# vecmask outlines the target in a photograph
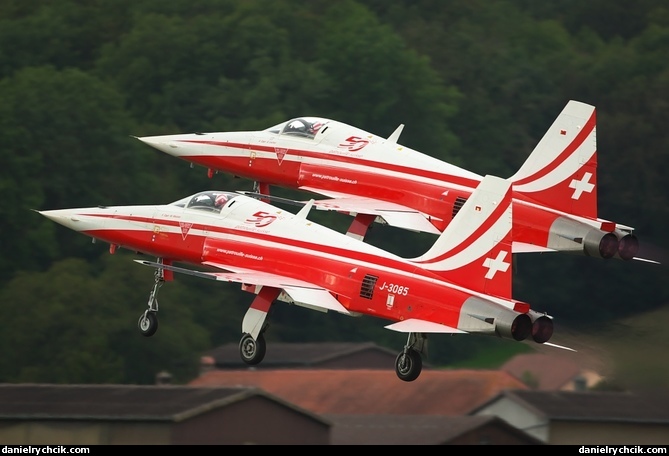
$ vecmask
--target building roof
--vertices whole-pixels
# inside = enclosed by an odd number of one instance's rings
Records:
[[[213,370],[205,373],[191,382],[190,386],[231,386],[238,385],[258,387],[289,402],[318,414],[378,414],[415,415],[462,415],[506,389],[526,389],[527,385],[505,372],[494,370],[424,370],[418,379],[412,382],[404,382],[392,371],[369,369],[349,370],[325,369],[278,370]]]
[[[515,356],[501,366],[500,369],[513,375],[517,378],[529,384],[534,383],[532,388],[540,390],[558,390],[572,381],[582,373],[584,369],[577,360],[572,357],[557,355],[552,355],[537,353],[530,353],[526,354],[520,354]]]
[[[325,415],[333,424],[331,432],[331,444],[336,445],[357,445],[361,444],[384,445],[435,445],[446,444],[463,435],[476,429],[486,426],[494,426],[528,444],[543,444],[543,442],[513,426],[497,416],[446,416],[424,415]]]
[[[257,388],[245,386],[215,387],[197,387],[170,385],[69,385],[47,384],[0,384],[0,420],[7,419],[113,420],[144,421],[169,421],[178,422],[206,412],[256,396],[261,396],[319,421],[328,422],[322,418]]]
[[[280,367],[290,368],[303,367],[316,367],[320,365],[349,357],[353,355],[368,352],[374,352],[388,357],[390,362],[387,366],[391,371],[394,367],[394,361],[397,356],[397,352],[370,342],[363,343],[357,342],[330,342],[296,343],[272,342],[271,346],[261,364],[255,367],[259,369],[274,369]],[[219,368],[249,368],[240,360],[238,343],[229,343],[208,351],[204,355],[213,358],[215,366]]]
[[[503,399],[507,399],[515,402],[550,420],[571,421],[595,421],[618,422],[659,423],[669,423],[669,394],[663,393],[646,394],[626,392],[606,392],[590,391],[584,392],[564,391],[513,390],[515,391],[503,391],[498,395],[470,412],[474,414],[484,409],[489,405]]]

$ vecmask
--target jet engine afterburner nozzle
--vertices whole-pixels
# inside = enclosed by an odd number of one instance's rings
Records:
[[[461,321],[457,327],[471,333],[485,334],[518,341],[524,340],[530,336],[532,331],[532,314],[511,309],[490,301],[477,297],[470,297],[464,303],[461,310]],[[525,307],[530,308],[526,304]],[[537,314],[537,316],[544,314]]]
[[[636,236],[632,234],[628,234],[619,239],[618,252],[619,256],[624,260],[630,260],[635,257],[639,250],[639,242]]]
[[[600,257],[606,259],[613,258],[618,252],[618,248],[619,242],[617,236],[612,232],[604,233],[598,230],[592,230],[585,236],[584,249],[586,255],[591,256]]]
[[[553,333],[553,323],[552,319],[545,315],[538,318],[533,322],[532,327],[532,337],[534,341],[541,344],[548,341],[551,337]]]
[[[513,320],[509,326],[505,328],[503,323],[498,323],[496,330],[500,332],[503,335],[509,334],[514,340],[519,341],[525,340],[531,333],[532,329],[532,323],[530,317],[526,314],[518,314]]]

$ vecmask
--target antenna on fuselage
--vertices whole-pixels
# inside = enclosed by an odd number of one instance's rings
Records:
[[[310,199],[308,203],[304,205],[296,215],[296,217],[306,219],[308,214],[313,206],[313,205],[315,201],[314,199]]]
[[[404,124],[400,124],[394,132],[387,138],[386,142],[392,142],[397,143],[399,139],[401,133],[404,127]]]

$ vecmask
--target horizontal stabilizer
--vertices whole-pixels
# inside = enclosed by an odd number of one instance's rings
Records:
[[[389,325],[385,326],[385,328],[396,331],[406,333],[412,332],[425,333],[462,333],[466,334],[466,332],[449,326],[433,322],[417,319],[410,319],[402,321]]]
[[[351,313],[325,289],[304,288],[296,287],[284,287],[285,293],[296,302],[323,309],[330,310],[345,314]]]
[[[550,248],[519,242],[512,242],[512,253],[536,253],[551,252],[555,252],[556,250]]]
[[[634,257],[633,260],[645,262],[656,264],[661,264],[661,262],[655,260],[642,258],[638,257]]]
[[[542,345],[552,346],[553,347],[571,351],[575,352],[577,351],[573,349],[568,347],[555,344],[548,342],[544,342]]]

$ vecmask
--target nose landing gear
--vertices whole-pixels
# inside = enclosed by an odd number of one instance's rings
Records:
[[[149,297],[148,304],[148,308],[140,317],[138,321],[138,327],[142,336],[149,337],[154,335],[158,328],[158,316],[157,318],[158,306],[157,295],[160,288],[165,282],[164,268],[157,268],[154,273],[154,285]]]

